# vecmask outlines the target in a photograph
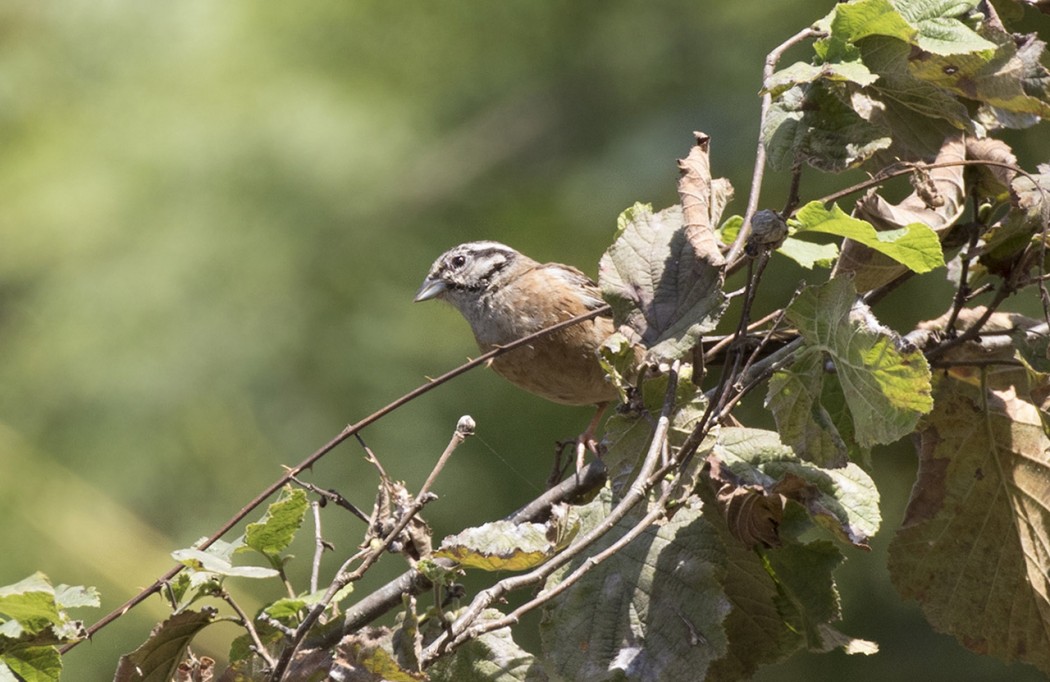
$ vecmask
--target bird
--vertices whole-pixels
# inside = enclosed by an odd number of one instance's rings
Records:
[[[597,284],[577,268],[559,263],[540,263],[502,243],[494,241],[475,241],[454,246],[435,260],[415,297],[416,302],[438,299],[446,301],[459,311],[470,325],[479,349],[486,352],[558,323],[606,306]],[[570,405],[596,405],[597,411],[584,433],[577,438],[577,469],[581,468],[586,450],[599,451],[593,436],[608,405],[619,398],[618,390],[609,380],[598,359],[598,348],[615,330],[611,313],[606,313],[559,330],[492,359],[489,364],[495,372],[519,387],[555,403]]]

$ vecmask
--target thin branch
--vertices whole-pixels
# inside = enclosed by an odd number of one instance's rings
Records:
[[[485,621],[464,631],[443,650],[440,654],[448,653],[464,643],[486,633],[518,623],[523,615],[545,604],[571,587],[590,571],[634,540],[667,513],[665,504],[674,486],[669,484],[665,491],[646,515],[606,549],[590,557],[552,588],[543,591],[535,597],[501,618]],[[429,649],[424,652],[424,661],[428,653]]]
[[[997,290],[994,299],[989,304],[979,319],[972,324],[961,334],[944,342],[925,353],[928,362],[933,363],[949,350],[964,343],[978,338],[982,328],[1005,300],[1012,293],[1004,286]]]
[[[914,173],[918,169],[928,170],[958,166],[985,166],[1002,168],[1013,171],[1019,175],[1027,178],[1038,186],[1033,177],[1023,169],[1013,164],[988,160],[970,159],[962,159],[935,163],[913,163],[903,164],[895,168],[891,167],[879,172],[867,180],[855,184],[822,197],[818,201],[825,204],[836,201],[844,197],[879,185],[893,178]]]
[[[312,565],[310,580],[310,594],[315,593],[318,589],[319,576],[322,557],[327,544],[323,537],[320,510],[321,504],[315,500],[311,502],[311,508],[314,520],[315,542],[315,548]]]
[[[418,513],[433,497],[428,491],[457,447],[475,432],[475,421],[468,416],[460,417],[452,437],[425,482],[408,508],[404,511],[392,530],[377,544],[371,546],[354,572],[346,573],[349,563],[345,563],[321,600],[313,606],[297,629],[295,636],[284,650],[271,675],[271,679],[275,681],[281,680],[283,675],[306,635],[327,608],[337,593],[348,584],[360,579],[369,568],[375,563]]]
[[[761,104],[758,140],[748,201],[741,228],[726,258],[727,268],[731,268],[740,257],[750,233],[750,221],[757,210],[765,168],[766,154],[763,138],[763,134],[772,101],[772,95],[767,91],[762,95]],[[763,72],[763,86],[772,77],[781,58],[787,50],[807,39],[822,35],[822,33],[812,28],[807,28],[796,34],[770,52],[766,57]]]
[[[420,386],[359,421],[348,426],[335,437],[263,490],[202,543],[197,547],[202,550],[210,547],[297,475],[310,468],[323,457],[351,436],[417,398],[445,383],[497,357],[554,332],[607,313],[611,310],[607,304],[585,314],[561,322],[490,351]],[[85,639],[89,639],[100,630],[144,601],[183,570],[184,566],[180,564],[172,568],[147,587],[89,627]],[[60,647],[60,653],[65,654],[84,640],[79,640]]]
[[[293,476],[292,482],[309,491],[314,493],[326,501],[330,501],[337,505],[349,511],[355,516],[368,524],[371,520],[369,516],[339,493],[333,489],[323,489],[309,482]]]
[[[253,642],[256,652],[266,663],[271,668],[277,663],[270,654],[261,640],[252,620],[233,598],[223,590],[219,596],[236,612],[241,621],[242,626],[246,629]]]
[[[342,627],[340,631],[326,637],[321,646],[333,646],[340,637],[356,631],[401,605],[403,595],[419,595],[433,588],[431,581],[415,569],[410,569],[360,600],[346,610]],[[543,520],[554,504],[574,499],[583,494],[599,488],[606,481],[606,468],[599,459],[588,464],[575,476],[571,476],[505,518],[513,523],[538,522]],[[437,558],[434,562],[444,569],[452,569],[456,565],[450,560]]]
[[[668,431],[675,398],[680,361],[675,361],[670,369],[668,385],[663,407],[655,428],[648,452],[638,474],[622,499],[599,525],[575,541],[565,550],[530,572],[501,580],[493,586],[479,593],[450,627],[427,647],[420,660],[423,668],[447,651],[451,651],[471,637],[471,626],[485,609],[511,591],[539,583],[544,580],[556,570],[570,561],[610,530],[632,509],[643,500],[653,484],[650,478],[658,463]]]

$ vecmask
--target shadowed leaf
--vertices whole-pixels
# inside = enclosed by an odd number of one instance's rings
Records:
[[[722,623],[730,608],[720,584],[726,570],[724,551],[716,532],[695,507],[681,508],[670,521],[649,527],[638,537],[594,568],[544,607],[541,635],[547,668],[556,679],[585,680],[675,680],[702,679],[710,663],[725,654],[727,645]],[[584,528],[594,527],[608,513],[612,497],[608,489],[581,511]],[[639,519],[630,514],[593,546],[595,553],[607,548]],[[582,555],[549,579],[548,586],[554,585],[588,558]]]
[[[147,641],[134,651],[121,657],[113,682],[168,682],[172,676],[190,642],[197,633],[213,621],[215,614],[213,609],[206,608],[199,611],[185,610],[173,616],[154,627]]]
[[[501,628],[472,639],[456,650],[453,655],[440,658],[426,671],[433,682],[543,682],[548,679],[540,664],[533,655],[523,649],[514,641],[510,628]],[[485,609],[477,620],[478,624],[501,618],[505,615],[494,609]],[[451,614],[449,618],[455,618],[455,614]]]
[[[920,434],[918,479],[902,525],[891,543],[889,565],[893,582],[902,595],[917,599],[934,628],[955,635],[967,648],[1007,660],[1022,660],[1050,673],[1050,441],[1036,396],[1045,395],[1050,383],[1045,376],[1014,368],[992,370],[975,368],[977,376],[963,374],[964,381],[947,375],[938,382],[935,406]]]
[[[791,448],[782,444],[776,432],[742,428],[723,428],[709,458],[712,462],[712,480],[721,495],[725,498],[732,488],[760,498],[750,508],[756,517],[735,516],[730,531],[748,538],[751,528],[774,528],[778,524],[781,512],[775,511],[781,497],[796,502],[806,511],[815,523],[828,530],[840,540],[866,549],[868,540],[877,530],[881,520],[878,504],[878,492],[869,476],[858,466],[851,463],[841,469],[822,469],[799,459]],[[759,537],[764,540],[767,536],[764,531]]]
[[[720,262],[712,262],[711,252],[699,252],[684,228],[681,206],[674,206],[654,214],[648,205],[637,204],[620,215],[617,238],[600,260],[599,282],[604,296],[612,307],[616,322],[632,331],[654,357],[668,359],[686,357],[702,333],[714,328],[724,308],[724,296],[721,289],[723,274]],[[700,248],[707,248],[705,240]]]

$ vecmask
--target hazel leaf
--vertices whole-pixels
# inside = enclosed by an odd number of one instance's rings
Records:
[[[935,407],[919,433],[919,475],[901,527],[890,544],[889,563],[891,578],[903,596],[917,599],[933,628],[954,635],[965,647],[1009,661],[1022,660],[1050,673],[1050,507],[1050,440],[1046,426],[1048,414],[1043,399],[1050,387],[1047,375],[1002,365],[996,370],[983,365],[972,368],[980,376],[945,374],[937,384]]]
[[[515,571],[526,570],[541,564],[547,560],[575,535],[575,525],[570,523],[568,530],[539,523],[526,523],[516,524],[505,519],[465,530],[455,535],[446,537],[433,556],[451,559],[464,566],[490,571]]]
[[[863,448],[894,442],[913,431],[920,416],[932,408],[929,365],[919,350],[906,348],[892,331],[879,324],[868,307],[859,302],[849,277],[838,277],[823,285],[805,289],[787,309],[787,318],[798,328],[806,343],[794,363],[784,370],[799,376],[808,389],[806,395],[790,400],[782,393],[794,387],[782,379],[771,383],[766,403],[775,408],[778,424],[786,425],[793,439],[792,445],[804,447],[797,422],[799,410],[806,411],[797,401],[804,397],[811,410],[817,410],[815,400],[822,392],[814,389],[833,377],[841,386],[845,402],[852,416],[856,443]],[[822,362],[815,362],[813,356],[830,358],[835,374],[826,374]],[[829,424],[818,416],[818,425],[824,430]]]
[[[723,268],[699,247],[690,240],[684,227],[682,208],[677,205],[656,213],[648,205],[636,204],[620,215],[616,240],[602,257],[599,269],[599,282],[604,296],[613,309],[614,321],[632,332],[656,359],[678,359],[687,355],[703,333],[713,329],[724,309],[725,299],[722,290]]]

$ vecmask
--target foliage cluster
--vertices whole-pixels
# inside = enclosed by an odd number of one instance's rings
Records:
[[[360,549],[327,581],[316,566],[308,589],[291,585],[284,571],[289,545],[313,509],[318,557],[325,550],[318,499],[348,502],[297,479],[237,541],[211,539],[173,554],[183,569],[158,586],[174,613],[118,666],[116,679],[319,680],[332,673],[363,680],[741,679],[802,649],[870,654],[878,647],[837,630],[842,610],[833,573],[849,549],[864,549],[881,522],[878,490],[865,470],[874,447],[914,436],[921,466],[904,522],[894,535],[889,567],[899,593],[919,601],[930,624],[976,651],[1050,671],[1050,296],[1046,289],[1050,167],[1022,171],[998,132],[1038,124],[1050,111],[1050,74],[1042,65],[1044,43],[1005,28],[1016,7],[1004,1],[852,0],[773,52],[765,80],[762,142],[748,208],[742,216],[723,216],[733,190],[711,174],[706,135],[681,162],[680,204],[657,212],[642,203],[625,210],[600,265],[599,283],[620,330],[602,348],[602,361],[624,402],[605,427],[604,456],[516,515],[448,537],[435,548],[419,514],[447,455],[473,431],[464,420],[426,485],[415,495],[379,470],[379,493]],[[84,635],[64,609],[93,604],[90,589],[57,587],[36,575],[0,592],[0,679],[58,680],[60,647]],[[902,331],[888,328],[878,317],[880,302],[906,279],[946,273],[955,287],[941,317]],[[800,287],[783,310],[758,310],[755,301],[768,267],[782,258],[796,261],[822,281]],[[213,661],[186,654],[195,634],[222,618],[244,627],[221,674]],[[831,196],[802,202],[806,167],[824,171],[866,169],[873,179]],[[224,587],[233,579],[282,580],[288,594],[251,616]],[[382,590],[357,599],[352,586],[389,549],[408,557],[411,570]],[[789,171],[795,179],[783,210],[756,210],[766,154],[771,168]],[[734,414],[741,400],[760,391],[777,430],[748,427]],[[514,641],[514,626],[531,610],[541,610],[541,653],[530,653]],[[493,571],[492,586],[476,595],[463,595],[456,582],[463,571]],[[1000,310],[1021,294],[1042,299],[1043,320]],[[812,40],[813,59],[775,70],[784,49]],[[910,194],[894,202],[882,190],[898,175],[911,179]],[[539,589],[523,605],[501,611],[502,596],[526,588]],[[371,623],[395,606],[401,609],[392,628]],[[863,194],[848,214],[835,201],[856,191]],[[628,362],[640,345],[646,358],[640,370]],[[261,557],[261,567],[235,561],[241,554]]]

